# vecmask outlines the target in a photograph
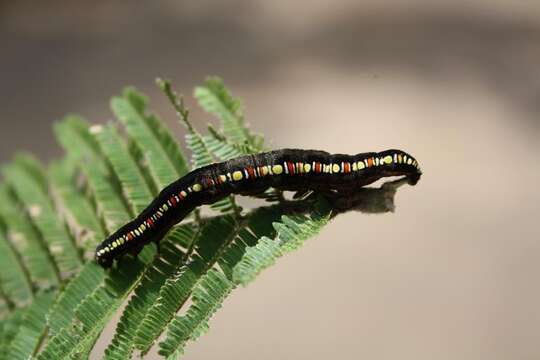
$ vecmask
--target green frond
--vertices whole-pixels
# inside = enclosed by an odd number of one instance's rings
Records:
[[[300,247],[304,241],[318,233],[328,222],[330,218],[331,211],[326,203],[320,202],[316,211],[310,215],[306,215],[282,216],[280,222],[275,222],[273,225],[278,235],[273,239],[266,237],[261,238],[255,246],[248,248],[242,259],[233,269],[233,278],[235,283],[245,285],[254,280],[257,275],[266,268],[274,264],[277,258],[288,252],[292,251]]]
[[[107,275],[103,284],[98,287],[83,300],[75,309],[74,317],[69,325],[62,328],[56,335],[51,338],[44,349],[39,355],[38,359],[58,360],[63,359],[78,359],[87,357],[103,329],[131,291],[137,284],[144,272],[145,264],[153,257],[147,248],[140,254],[139,259],[124,258],[121,266],[116,269],[112,269]]]
[[[247,127],[245,126],[241,101],[233,97],[225,86],[222,80],[218,77],[208,77],[203,86],[195,87],[194,95],[202,108],[218,117],[221,121],[221,127],[224,135],[231,143],[238,144],[247,144],[252,146],[256,145],[263,146],[260,143],[260,137],[252,135]]]
[[[117,325],[114,337],[105,352],[105,359],[130,359],[134,348],[134,343],[135,333],[142,321],[149,308],[154,304],[159,295],[159,290],[169,276],[171,276],[184,257],[184,253],[179,248],[187,242],[192,243],[195,232],[191,225],[183,225],[173,230],[162,242],[160,249],[160,255],[145,272],[140,284],[136,287],[133,295],[130,299]]]
[[[53,129],[58,141],[67,153],[68,157],[75,160],[80,164],[97,163],[100,165],[103,172],[107,172],[106,164],[100,160],[101,156],[99,145],[89,130],[90,128],[89,124],[78,115],[71,114],[66,116],[60,121],[55,122]]]
[[[6,235],[7,239],[16,250],[20,257],[29,275],[34,286],[39,289],[46,289],[58,284],[55,267],[53,260],[44,244],[40,241],[39,236],[28,217],[26,216],[21,204],[16,200],[9,188],[5,185],[0,185],[0,217],[6,225]]]
[[[181,266],[175,274],[167,279],[159,292],[159,296],[147,313],[136,333],[135,343],[136,347],[146,353],[150,348],[179,309],[188,299],[198,279],[203,275],[214,265],[222,251],[226,248],[234,236],[235,232],[235,222],[231,216],[222,216],[214,219],[205,224],[198,235],[194,240],[196,244],[196,253],[185,266]]]
[[[90,132],[90,126],[80,118],[72,116],[68,116],[62,121],[55,124],[55,131],[57,138],[64,148],[67,153],[67,157],[76,163],[84,178],[98,214],[108,231],[112,232],[130,220],[130,213],[127,204],[123,199],[121,187],[102,154],[98,143],[95,138]],[[98,125],[93,128],[99,130],[100,126]]]
[[[46,335],[46,315],[54,299],[54,292],[43,292],[24,312],[21,323],[16,334],[10,344],[7,358],[14,360],[25,360],[30,358],[39,350],[40,346]]]
[[[76,184],[78,174],[75,167],[75,162],[66,159],[52,163],[49,169],[49,176],[51,183],[51,193],[58,212],[63,217],[76,241],[78,246],[84,250],[85,258],[92,260],[96,245],[105,238],[105,232],[99,218],[96,215],[95,210],[87,197],[82,193],[80,185]]]
[[[226,161],[243,155],[247,155],[249,153],[242,152],[240,148],[229,143],[222,138],[218,138],[212,135],[208,135],[203,137],[203,141],[206,147],[211,153],[215,154],[216,157],[222,161]]]
[[[48,248],[50,253],[54,259],[62,277],[66,278],[76,273],[82,264],[81,257],[63,221],[58,217],[48,194],[47,178],[36,160],[28,156],[19,155],[13,163],[4,168],[4,175],[8,183],[12,186],[17,197],[24,205],[26,213],[29,214],[33,223],[39,231]]]
[[[0,360],[9,360],[8,353],[11,348],[11,344],[13,340],[16,336],[22,323],[23,317],[27,309],[26,308],[22,309],[18,309],[10,313],[9,317],[3,319],[0,323],[1,328],[0,347]]]
[[[5,296],[0,287],[0,345],[1,343],[1,337],[3,336],[4,332],[4,325],[2,321],[4,321],[8,316],[11,310],[10,308],[10,304],[8,298]],[[0,358],[1,360],[1,355]]]
[[[0,231],[0,264],[2,264],[2,268],[0,272],[0,286],[4,295],[13,303],[18,307],[23,307],[31,302],[33,295],[33,291],[30,278],[19,256],[16,251],[6,238],[3,231]]]
[[[118,133],[115,127],[111,124],[106,126],[94,127],[93,131],[103,153],[110,163],[118,179],[122,186],[123,194],[130,204],[134,214],[137,214],[144,210],[149,203],[153,200],[153,195],[141,172],[130,153],[128,151],[125,143]]]
[[[167,147],[170,151],[174,144],[171,140],[173,136],[167,135],[160,139],[159,134],[167,134],[164,125],[156,126],[161,122],[154,118],[149,121],[148,118],[152,117],[145,114],[147,106],[147,99],[132,88],[128,88],[124,92],[122,97],[116,97],[112,99],[111,106],[116,116],[124,125],[129,136],[142,151],[143,155],[143,161],[158,189],[160,189],[175,181],[178,177],[187,173],[187,168],[185,160],[180,155],[181,153],[178,146],[171,152],[172,156],[168,156]],[[164,146],[162,140],[165,140],[166,146]]]
[[[170,159],[179,177],[185,175],[189,170],[187,164],[186,158],[182,151],[179,143],[170,130],[160,119],[153,115],[149,115],[146,119],[148,126],[158,140]]]
[[[206,147],[199,133],[193,131],[185,135],[186,144],[188,148],[192,151],[192,169],[197,169],[211,164],[215,162],[212,156]]]
[[[195,340],[208,331],[208,322],[215,312],[220,308],[222,303],[234,288],[234,284],[226,278],[224,274],[216,270],[212,269],[199,281],[193,292],[192,300],[193,302],[186,314],[182,316],[176,316],[169,326],[166,339],[159,344],[160,348],[159,354],[168,357],[182,355],[186,342]]]
[[[103,281],[105,276],[105,272],[100,266],[93,262],[89,262],[84,265],[82,269],[66,286],[55,301],[48,314],[49,336],[53,336],[57,334],[71,323],[76,308],[84,299],[89,294],[97,288]]]
[[[275,231],[271,224],[275,221],[278,221],[282,213],[278,207],[262,208],[252,211],[244,221],[244,226],[238,231],[236,236],[227,249],[218,260],[219,266],[229,280],[233,280],[233,269],[242,259],[247,249],[256,245],[261,238],[268,236],[274,237]]]

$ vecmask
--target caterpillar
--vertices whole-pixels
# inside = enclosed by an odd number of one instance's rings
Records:
[[[319,192],[349,192],[374,182],[383,177],[396,176],[406,176],[411,185],[416,184],[422,174],[417,160],[410,155],[400,150],[387,150],[379,153],[371,152],[354,155],[334,154],[316,150],[283,149],[252,155],[244,156],[227,161],[210,165],[194,170],[163,189],[147,208],[133,220],[120,228],[96,247],[95,258],[98,264],[106,268],[110,267],[114,260],[127,253],[137,255],[145,245],[151,242],[158,243],[174,225],[180,222],[195,208],[204,204],[211,204],[231,194],[252,195],[261,193],[271,187],[283,190],[311,190]]]

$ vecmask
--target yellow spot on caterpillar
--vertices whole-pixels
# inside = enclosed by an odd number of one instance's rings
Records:
[[[146,225],[145,224],[141,224],[140,228],[141,228],[142,231],[145,231],[146,229]]]
[[[304,172],[309,173],[311,170],[311,165],[309,164],[304,164]]]
[[[374,160],[375,166],[377,166],[379,165],[379,158],[375,158],[375,162]]]
[[[365,165],[363,161],[359,161],[357,165],[358,166],[358,170],[361,170],[365,168]]]
[[[407,159],[407,164],[410,165],[412,164],[412,159],[410,158]]]
[[[389,165],[390,164],[392,163],[392,156],[389,155],[383,158],[384,163]]]
[[[358,169],[357,164],[355,161],[352,165],[352,169],[353,171],[357,171]]]
[[[403,162],[403,158],[401,154],[398,154],[398,163],[402,163]]]
[[[269,174],[269,168],[268,166],[264,166],[260,168],[260,174],[263,176],[265,176]]]
[[[222,182],[226,182],[227,180],[227,179],[226,175],[220,175],[219,177]]]
[[[197,183],[193,185],[193,190],[196,192],[198,192],[202,190],[202,185]]]
[[[272,173],[278,175],[283,173],[283,166],[281,165],[274,165],[272,168]]]
[[[169,205],[165,204],[163,206],[164,211],[167,211],[168,210],[168,206]]]
[[[232,178],[236,181],[238,181],[242,180],[243,176],[242,172],[240,171],[236,171],[232,174]]]
[[[340,171],[340,166],[337,164],[333,164],[332,169],[333,173],[339,173]]]

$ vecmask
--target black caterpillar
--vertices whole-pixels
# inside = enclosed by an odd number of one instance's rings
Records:
[[[96,249],[95,259],[102,267],[110,267],[115,259],[126,253],[138,254],[147,243],[154,242],[158,243],[174,225],[178,223],[197,207],[203,204],[211,204],[231,194],[251,195],[261,193],[270,187],[282,190],[312,190],[320,192],[347,192],[372,183],[383,177],[396,176],[407,176],[410,184],[414,185],[419,180],[421,173],[418,163],[411,155],[399,150],[389,150],[377,153],[362,153],[357,155],[331,154],[322,151],[310,150],[285,149],[252,155],[245,156],[200,168],[191,172],[163,189],[158,196],[144,211],[101,243]]]

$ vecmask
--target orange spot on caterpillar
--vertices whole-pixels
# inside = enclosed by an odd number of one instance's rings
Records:
[[[375,159],[371,158],[367,160],[368,163],[368,167],[372,167],[374,163],[374,160]]]

